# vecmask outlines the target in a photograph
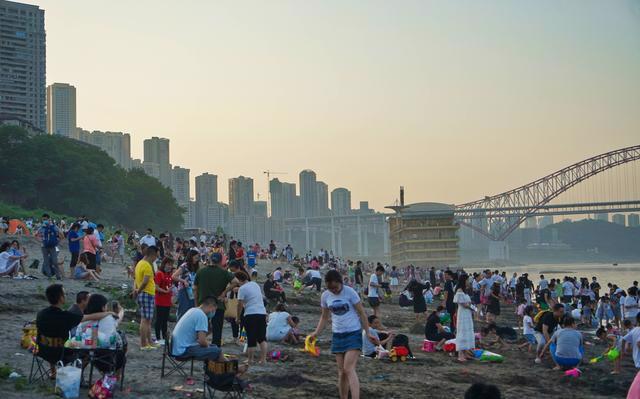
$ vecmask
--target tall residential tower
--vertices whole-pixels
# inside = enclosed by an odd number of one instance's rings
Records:
[[[47,97],[46,103],[47,107],[47,133],[50,134],[60,135],[71,138],[75,138],[76,124],[76,87],[65,83],[53,83],[47,87],[46,93]]]
[[[46,94],[46,37],[44,19],[44,11],[37,6],[13,2],[4,0],[0,0],[0,116],[11,116],[25,121],[42,131],[46,131]]]

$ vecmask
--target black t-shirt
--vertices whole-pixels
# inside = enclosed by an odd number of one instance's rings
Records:
[[[543,325],[548,325],[548,331],[549,335],[552,335],[558,324],[557,320],[552,311],[548,311],[541,316],[538,322],[535,327],[535,330],[541,333],[543,332]]]
[[[436,324],[440,324],[440,318],[438,314],[436,313],[432,313],[428,318],[425,327],[425,337],[436,336],[434,335],[438,334],[438,329]]]
[[[264,284],[263,286],[264,290],[264,294],[267,296],[274,295],[275,293],[270,290],[275,287],[275,283],[273,281],[267,280]]]
[[[363,275],[362,270],[360,267],[356,267],[355,272],[355,273],[356,284],[362,284],[363,282]]]
[[[549,289],[546,288],[539,291],[539,296],[538,301],[542,301],[542,302],[546,303],[546,298],[549,297],[550,299],[550,293]]]
[[[64,311],[57,307],[51,306],[44,309],[37,314],[36,323],[38,334],[53,338],[62,338],[66,340],[69,336],[69,332],[72,328],[77,326],[82,320],[83,316],[80,314]]]
[[[447,305],[453,305],[454,293],[453,286],[454,288],[454,282],[450,280],[449,280],[445,282],[444,289],[446,293],[447,291],[447,302],[446,300]]]

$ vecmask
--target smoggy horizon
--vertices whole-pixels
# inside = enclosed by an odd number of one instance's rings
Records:
[[[406,187],[407,203],[426,201],[460,203],[502,192],[599,153],[640,143],[640,2],[633,0],[610,2],[587,1],[485,2],[449,1],[353,1],[208,2],[113,1],[28,0],[44,9],[47,34],[47,83],[64,82],[76,86],[78,126],[86,129],[130,132],[133,158],[142,158],[142,141],[154,135],[171,139],[171,164],[191,169],[191,191],[194,195],[194,177],[206,171],[218,175],[220,200],[227,201],[228,178],[244,175],[254,178],[254,191],[266,200],[267,184],[263,171],[268,169],[289,174],[272,176],[296,184],[300,170],[311,169],[332,189],[344,186],[352,191],[353,208],[363,199],[378,211],[396,200],[400,184]]]

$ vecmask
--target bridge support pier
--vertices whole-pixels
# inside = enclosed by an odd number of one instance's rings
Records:
[[[489,241],[489,260],[509,260],[509,249],[507,241]]]

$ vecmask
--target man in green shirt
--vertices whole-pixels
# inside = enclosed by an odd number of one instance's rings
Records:
[[[221,348],[222,332],[224,321],[226,295],[228,291],[239,285],[239,283],[235,278],[232,273],[228,272],[221,264],[222,256],[218,253],[213,253],[211,257],[211,264],[199,269],[196,274],[193,287],[194,293],[195,306],[199,306],[199,303],[207,297],[214,297],[218,299],[218,306],[214,315],[211,319],[212,331],[212,343]]]

